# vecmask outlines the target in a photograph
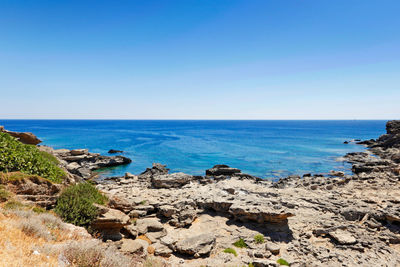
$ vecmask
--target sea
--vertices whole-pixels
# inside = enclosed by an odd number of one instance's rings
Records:
[[[32,132],[43,140],[43,145],[51,146],[56,149],[65,148],[70,149],[85,148],[92,152],[107,155],[110,149],[123,150],[122,155],[133,159],[131,164],[99,171],[101,177],[119,176],[127,172],[139,174],[154,163],[161,163],[167,165],[171,172],[183,172],[194,175],[204,175],[206,170],[217,164],[224,164],[240,169],[245,173],[272,180],[294,174],[317,173],[327,174],[331,169],[351,173],[351,165],[337,159],[349,152],[364,151],[365,147],[354,142],[344,145],[344,141],[376,138],[385,133],[385,120],[279,120],[115,120],[0,120],[0,124],[9,130]]]

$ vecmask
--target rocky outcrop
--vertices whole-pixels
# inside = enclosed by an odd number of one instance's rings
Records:
[[[3,126],[0,126],[0,132],[3,132],[8,134],[16,138],[21,142],[25,144],[34,145],[36,145],[42,142],[39,138],[32,133],[28,132],[16,132],[5,130]]]
[[[148,168],[138,176],[138,178],[144,180],[152,178],[154,176],[168,174],[169,170],[169,169],[166,168],[166,165],[163,165],[159,163],[153,163],[153,164],[152,168]]]
[[[122,239],[121,230],[124,226],[128,225],[129,221],[129,216],[125,215],[123,212],[103,206],[96,204],[94,204],[98,210],[98,216],[91,224],[91,228],[96,231],[100,233],[103,240],[111,240],[116,241]]]
[[[27,204],[31,204],[42,207],[47,208],[51,208],[55,206],[58,194],[59,194],[62,188],[62,185],[53,183],[48,180],[35,175],[21,175],[21,178],[7,180],[2,182],[7,186],[8,190],[12,192],[23,202]],[[17,172],[15,176],[19,175]]]
[[[59,149],[55,150],[49,147],[43,146],[39,146],[39,150],[40,149],[52,154],[58,158],[64,168],[70,173],[84,179],[89,179],[94,175],[93,171],[98,169],[111,167],[128,164],[132,162],[129,158],[122,156],[103,156],[97,153],[91,153],[86,149],[76,149],[72,150],[64,149]]]

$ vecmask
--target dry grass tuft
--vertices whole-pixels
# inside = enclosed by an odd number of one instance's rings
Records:
[[[42,238],[46,240],[51,240],[55,239],[51,234],[51,233],[42,223],[38,218],[32,218],[28,220],[22,220],[18,223],[18,227],[20,228],[22,232],[30,236],[33,236],[38,238]]]
[[[30,210],[5,210],[0,207],[0,266],[36,266],[60,266],[60,264],[65,266],[106,267],[123,267],[138,266],[140,259],[129,257],[122,254],[113,246],[108,247],[98,239],[87,239],[88,237],[79,233],[83,230],[87,234],[85,229],[63,223],[59,218],[50,213],[42,213],[38,214]],[[160,266],[158,265],[147,265],[150,266]]]
[[[2,214],[2,210],[0,210],[0,249],[0,266],[8,266],[12,267],[23,266],[58,266],[58,262],[57,257],[48,256],[41,254],[37,255],[33,255],[33,246],[42,246],[46,241],[46,240],[25,234],[17,225],[19,222],[9,216]]]
[[[97,266],[108,267],[123,267],[136,266],[134,262],[129,258],[121,254],[114,248],[110,247],[104,248],[102,243],[98,240],[86,240],[88,241],[77,242],[73,242],[65,246],[62,252],[61,257],[66,264],[71,264],[74,266],[84,266],[93,267]]]
[[[162,260],[162,259],[154,257],[155,256],[148,256],[144,262],[143,262],[141,266],[146,267],[164,267],[168,265]]]

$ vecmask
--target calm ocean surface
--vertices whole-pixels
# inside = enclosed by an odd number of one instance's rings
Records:
[[[106,155],[109,149],[116,149],[126,151],[125,156],[130,157],[133,161],[130,165],[116,168],[106,171],[103,175],[122,175],[126,172],[139,173],[154,162],[167,164],[172,172],[182,171],[193,175],[204,175],[205,170],[216,164],[226,164],[240,169],[244,172],[265,178],[271,178],[282,177],[290,174],[317,173],[326,173],[333,169],[349,171],[351,166],[334,160],[348,152],[364,150],[363,146],[352,144],[343,144],[344,140],[376,138],[380,135],[385,133],[385,121],[209,121],[101,120],[0,120],[0,125],[4,125],[6,129],[16,131],[31,131],[43,140],[43,144],[58,148],[86,148],[93,152],[100,153]]]

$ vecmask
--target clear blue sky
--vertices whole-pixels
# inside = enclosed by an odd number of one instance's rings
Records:
[[[252,0],[112,1],[30,1],[4,0],[0,3],[0,118],[106,118],[137,119],[385,119],[400,118],[400,0],[336,0],[332,1],[282,0]]]

